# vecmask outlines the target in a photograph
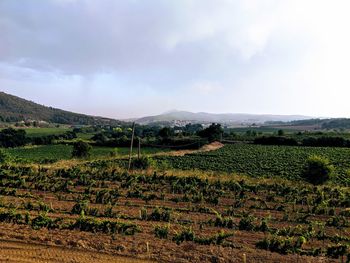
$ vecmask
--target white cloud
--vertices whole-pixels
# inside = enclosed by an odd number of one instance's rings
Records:
[[[327,116],[348,114],[350,110],[347,101],[349,86],[350,37],[348,33],[350,2],[345,0],[231,0],[178,0],[174,1],[112,0],[99,1],[85,0],[54,0],[40,1],[1,0],[0,5],[0,85],[8,91],[69,109],[124,117],[129,114],[122,109],[127,107],[126,101],[134,101],[137,106],[132,109],[132,116],[166,111],[169,107],[205,111],[287,113],[296,113]],[[141,94],[139,98],[135,98],[135,94]],[[66,98],[75,95],[76,99]],[[116,112],[123,112],[120,116]]]

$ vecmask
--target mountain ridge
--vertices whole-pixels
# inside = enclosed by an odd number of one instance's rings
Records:
[[[120,124],[122,122],[117,120],[113,119],[96,116],[92,116],[68,111],[46,106],[0,91],[0,121],[7,122],[34,121],[43,121],[51,123],[63,124],[78,125]]]
[[[309,116],[299,115],[284,115],[262,114],[235,113],[218,113],[198,112],[182,111],[174,110],[176,111],[167,112],[159,115],[147,116],[139,118],[134,118],[134,121],[139,124],[149,124],[161,122],[187,121],[208,123],[212,122],[231,123],[261,124],[270,121],[283,121],[287,122],[290,121],[311,119],[313,118]]]

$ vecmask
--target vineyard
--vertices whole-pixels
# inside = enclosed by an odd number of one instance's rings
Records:
[[[71,159],[73,146],[71,145],[60,144],[51,145],[33,146],[24,147],[10,148],[5,150],[16,162],[23,163],[37,162],[38,163],[51,163],[56,162],[60,160],[66,160]],[[111,147],[102,147],[94,146],[91,151],[91,159],[98,158],[107,158],[113,156],[117,156],[122,157],[128,155],[129,149],[124,147],[119,147],[115,148]],[[142,154],[150,154],[169,151],[168,149],[162,149],[146,147],[142,149]]]
[[[90,251],[101,251],[116,255],[125,255],[162,262],[241,262],[244,253],[248,262],[318,262],[324,257],[329,262],[337,262],[341,259],[349,258],[350,230],[350,193],[349,188],[321,186],[316,187],[305,183],[292,182],[284,180],[256,179],[243,176],[222,176],[219,181],[217,175],[204,172],[159,171],[152,169],[145,171],[140,170],[129,173],[117,166],[118,162],[100,160],[87,162],[68,168],[53,167],[3,165],[1,170],[0,193],[0,233],[3,239],[25,240],[29,242],[84,249]],[[219,155],[236,148],[226,147],[216,153],[194,155],[195,159],[200,157],[208,163],[208,157]],[[193,158],[192,154],[184,158]]]
[[[350,185],[350,148],[317,147],[269,146],[242,144],[227,145],[216,151],[201,153],[189,154],[182,157],[163,157],[161,160],[168,162],[173,167],[177,169],[194,169],[218,171],[232,173],[238,173],[248,175],[254,177],[274,177],[295,180],[299,180],[307,158],[313,155],[323,156],[329,159],[336,169],[336,174],[334,181],[342,185]]]

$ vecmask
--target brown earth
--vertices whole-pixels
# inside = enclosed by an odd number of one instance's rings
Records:
[[[66,248],[55,246],[34,244],[25,242],[6,240],[0,240],[0,262],[33,263],[55,262],[60,263],[64,262],[100,263],[104,262],[129,263],[146,263],[151,261],[142,260],[125,257],[113,256],[108,254],[70,248]]]

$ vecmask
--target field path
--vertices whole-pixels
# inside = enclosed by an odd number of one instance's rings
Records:
[[[215,141],[213,142],[205,145],[199,149],[197,150],[179,150],[167,152],[162,152],[154,154],[153,156],[165,156],[163,155],[170,156],[183,156],[186,154],[196,153],[200,152],[204,152],[213,151],[221,148],[225,145],[217,141]]]
[[[0,240],[0,262],[23,263],[67,263],[65,262],[74,263],[100,263],[104,262],[113,263],[147,263],[151,261],[115,256],[103,253],[80,250],[46,245],[39,245],[16,241]]]

